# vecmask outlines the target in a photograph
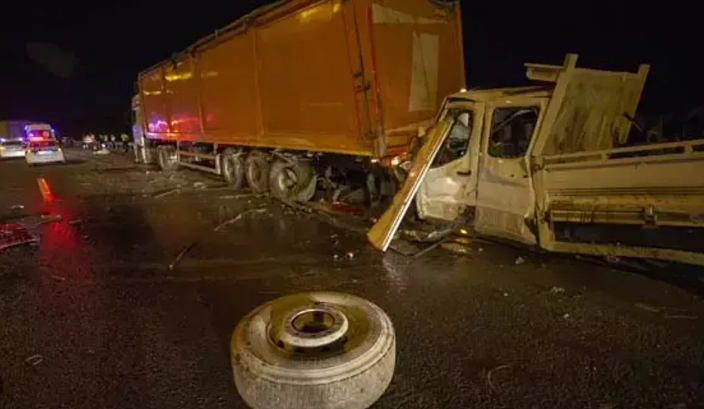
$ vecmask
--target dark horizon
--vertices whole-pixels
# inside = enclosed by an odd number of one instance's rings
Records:
[[[0,119],[24,118],[56,123],[59,129],[69,126],[72,133],[98,126],[126,128],[137,73],[235,20],[242,15],[270,1],[250,0],[233,4],[212,2],[189,8],[167,8],[162,5],[131,2],[107,5],[89,4],[82,6],[57,3],[32,4],[32,12],[21,13],[2,28],[3,75],[0,84],[3,97],[0,106]],[[640,63],[651,63],[651,69],[640,107],[641,112],[656,113],[676,112],[704,105],[702,67],[692,43],[696,38],[696,13],[675,13],[674,8],[650,10],[610,4],[608,8],[592,5],[577,12],[543,3],[483,4],[462,0],[467,87],[487,87],[521,85],[526,83],[523,62],[560,64],[568,51],[580,54],[580,66],[617,70],[636,71]],[[554,10],[565,10],[562,16]]]

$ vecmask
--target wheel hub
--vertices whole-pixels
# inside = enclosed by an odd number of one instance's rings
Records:
[[[345,342],[349,326],[349,320],[343,312],[333,306],[324,304],[317,304],[312,306],[300,307],[284,315],[279,323],[272,323],[270,330],[270,335],[275,344],[286,351],[297,353],[318,352],[325,352],[340,349]]]

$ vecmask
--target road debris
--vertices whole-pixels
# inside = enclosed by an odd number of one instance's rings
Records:
[[[215,232],[219,231],[228,226],[238,221],[248,214],[263,213],[267,211],[265,208],[261,208],[257,209],[254,209],[246,211],[233,218],[222,223],[212,230]]]
[[[37,223],[35,227],[42,225],[56,223],[63,221],[63,216],[59,214],[55,214],[57,215],[43,215],[41,216],[41,220]]]
[[[420,251],[414,255],[413,254],[413,258],[419,258],[439,247],[445,244],[449,239],[449,237],[446,237]]]
[[[25,208],[25,206],[21,205],[14,205],[9,208],[13,211],[16,211],[21,210]]]
[[[605,258],[606,262],[613,264],[617,264],[621,263],[622,259],[619,257],[611,255],[606,255]]]
[[[25,363],[32,366],[36,366],[42,363],[44,359],[42,355],[37,354],[29,357],[25,359]]]
[[[220,199],[227,200],[236,200],[252,198],[262,198],[268,196],[264,194],[248,193],[242,193],[244,194],[226,195],[221,196],[217,197]]]
[[[555,294],[560,294],[565,292],[565,289],[561,287],[558,287],[554,286],[550,289],[550,293]]]
[[[526,261],[524,257],[518,256],[515,261],[515,265],[521,265],[525,263]]]
[[[212,231],[217,232],[234,223],[240,220],[245,216],[250,214],[259,213],[263,213],[268,210],[265,208],[259,208],[245,211],[241,213],[237,216],[222,223],[215,227]],[[203,239],[201,238],[191,243],[182,249],[177,255],[172,263],[168,267],[169,271],[173,271],[181,260],[185,255],[196,247],[201,243]]]
[[[660,313],[661,311],[661,309],[654,307],[648,305],[643,303],[636,303],[635,306],[636,307],[643,310],[650,312],[656,313]]]
[[[193,186],[196,189],[203,189],[207,188],[207,185],[204,183],[199,181],[194,183]]]
[[[28,231],[27,227],[18,223],[9,223],[0,225],[0,250],[4,250],[9,248],[27,244],[34,244],[39,242],[39,239]]]
[[[180,189],[178,188],[173,188],[175,189],[170,189],[166,191],[158,193],[153,196],[154,199],[157,199],[165,197],[180,192]]]
[[[63,282],[66,281],[66,278],[61,276],[56,275],[52,275],[51,278],[55,280]]]
[[[492,381],[492,376],[495,372],[503,370],[510,369],[512,365],[502,365],[495,368],[494,368],[487,373],[487,382],[489,386],[492,390],[495,390],[495,387]]]

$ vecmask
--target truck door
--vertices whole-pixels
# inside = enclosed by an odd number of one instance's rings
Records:
[[[413,163],[408,176],[400,190],[394,197],[393,202],[377,222],[369,231],[367,235],[369,242],[379,250],[386,251],[390,244],[409,208],[431,166],[438,154],[448,133],[454,124],[454,118],[449,117],[439,121],[426,135],[424,143],[420,149]]]
[[[514,240],[527,244],[537,244],[537,237],[534,230],[534,197],[531,178],[529,153],[545,104],[545,100],[522,100],[518,99],[488,104],[485,115],[485,125],[477,187],[477,192],[474,228],[478,233]]]
[[[482,111],[478,111],[468,102],[463,102],[460,106],[451,107],[447,110],[446,117],[454,118],[454,123],[423,181],[416,197],[416,205],[420,218],[426,220],[434,220],[452,221],[458,218],[467,207],[474,207],[476,199],[478,155],[481,144]]]

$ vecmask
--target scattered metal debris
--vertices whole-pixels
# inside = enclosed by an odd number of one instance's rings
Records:
[[[621,263],[622,259],[619,257],[611,255],[606,255],[605,258],[606,262],[613,264],[617,264]]]
[[[211,231],[217,232],[234,223],[240,220],[245,216],[249,214],[260,213],[266,212],[266,208],[259,208],[246,211],[241,213],[237,216],[224,222],[217,226]],[[199,245],[202,241],[202,239],[198,239],[185,247],[178,253],[174,260],[169,266],[169,271],[173,271],[184,256],[193,249]]]
[[[636,303],[635,306],[636,307],[643,310],[655,313],[660,313],[661,311],[661,309],[654,307],[648,305],[643,303]]]
[[[35,227],[39,227],[38,226],[47,224],[56,223],[63,221],[63,216],[59,214],[55,214],[57,215],[43,215],[41,216],[41,220],[37,223]]]
[[[267,209],[263,208],[258,208],[260,209],[256,209],[248,210],[231,219],[224,222],[217,226],[213,231],[216,232],[238,221],[245,216],[249,214],[259,213],[263,213],[267,211]]]
[[[29,357],[25,359],[25,363],[26,363],[32,366],[36,366],[42,363],[44,359],[42,355],[37,354]]]
[[[444,238],[420,251],[414,255],[413,254],[413,258],[419,258],[430,252],[440,246],[446,243],[449,239],[449,237],[444,237]]]
[[[492,381],[492,374],[498,371],[509,369],[513,366],[509,365],[502,365],[495,368],[494,368],[487,373],[487,382],[490,388],[494,391],[495,387]]]
[[[9,223],[0,225],[0,250],[4,250],[9,248],[27,244],[34,244],[39,242],[39,239],[28,231],[27,227],[18,223]]]
[[[237,200],[251,198],[260,198],[265,197],[267,196],[262,194],[248,193],[244,193],[246,194],[226,195],[220,196],[219,199],[228,200]]]
[[[154,199],[157,199],[165,197],[180,192],[180,190],[179,188],[175,188],[162,192],[158,193],[153,196]]]

